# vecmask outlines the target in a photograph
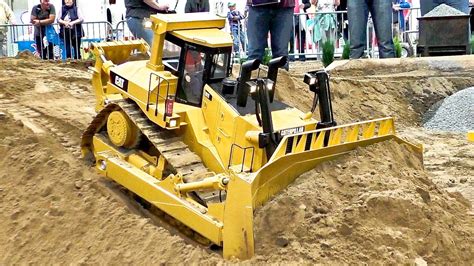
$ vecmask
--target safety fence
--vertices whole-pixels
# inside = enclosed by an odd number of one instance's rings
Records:
[[[90,43],[111,40],[129,40],[136,39],[128,28],[126,20],[122,20],[114,28],[109,22],[85,22],[71,29],[64,29],[57,23],[46,26],[36,27],[30,24],[8,25],[0,25],[0,56],[15,56],[19,51],[28,50],[45,59],[52,59],[59,60],[69,58],[87,58],[91,56],[89,51]],[[342,56],[344,46],[349,40],[348,18],[347,11],[331,12],[300,13],[293,16],[293,32],[289,44],[290,58],[302,60],[307,58],[314,59],[320,59],[323,53],[323,43],[328,39],[334,44],[334,57]],[[420,8],[403,8],[393,14],[392,18],[393,26],[392,31],[394,38],[396,35],[403,45],[405,56],[413,55],[418,37],[418,24],[417,19],[420,15]],[[240,29],[232,32],[228,24],[224,30],[232,34],[233,38],[238,40],[234,43],[234,56],[239,57],[246,57],[248,40],[246,34],[247,25],[245,20],[239,24]],[[367,26],[367,41],[366,56],[378,58],[377,42],[372,21],[370,17]],[[171,52],[179,52],[179,48],[167,42],[164,49]],[[268,47],[272,47],[269,42]]]
[[[28,50],[37,56],[46,59],[60,60],[69,58],[80,59],[84,58],[87,59],[90,55],[89,47],[91,43],[113,39],[114,32],[110,23],[101,21],[99,22],[86,22],[67,28],[57,23],[41,26],[35,26],[31,24],[0,25],[0,57],[10,57],[14,56],[20,51]]]

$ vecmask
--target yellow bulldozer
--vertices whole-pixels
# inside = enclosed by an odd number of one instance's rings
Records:
[[[261,68],[259,59],[242,63],[239,77],[234,80],[231,75],[232,38],[224,31],[225,19],[206,13],[185,14],[160,14],[151,16],[151,27],[154,37],[151,49],[144,40],[116,41],[96,44],[93,49],[96,59],[95,66],[90,68],[93,73],[92,81],[97,101],[96,109],[98,113],[82,136],[81,148],[84,157],[92,160],[99,173],[115,181],[149,203],[185,225],[212,243],[222,247],[224,258],[250,259],[254,254],[254,236],[253,227],[254,211],[287,186],[301,174],[315,167],[318,163],[332,159],[356,148],[391,139],[407,144],[419,152],[421,148],[396,137],[393,119],[386,118],[337,126],[333,118],[328,77],[324,70],[305,73],[304,80],[314,94],[313,109],[303,112],[274,99],[278,69],[286,63],[286,58],[274,58],[268,65],[266,78],[255,74]],[[130,60],[130,55],[147,54],[146,60]],[[314,119],[312,114],[318,104],[321,121]],[[165,45],[175,47],[174,53],[164,50]]]

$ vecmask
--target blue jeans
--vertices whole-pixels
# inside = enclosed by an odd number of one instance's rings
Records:
[[[348,10],[348,14],[350,37],[350,58],[361,58],[367,46],[367,25],[369,12],[371,14],[378,43],[379,53],[379,58],[391,58],[395,57],[393,40],[392,37],[392,4],[391,0],[360,0],[356,1],[348,1],[347,6]]]
[[[271,35],[271,45],[272,57],[275,58],[282,56],[288,56],[288,46],[292,30],[293,22],[292,18],[293,14],[293,8],[277,8],[265,6],[261,6],[257,7],[250,7],[249,10],[247,35],[249,43],[248,46],[248,60],[258,59],[262,60],[266,49],[268,45],[267,41],[268,31]]]
[[[239,53],[240,55],[240,43],[244,52],[246,49],[246,44],[245,35],[241,27],[232,27],[233,45],[233,49],[235,53]]]
[[[436,7],[442,4],[446,4],[463,12],[467,14],[469,14],[469,5],[468,0],[421,0],[420,3],[421,12],[421,16],[423,16],[427,13],[429,12]]]
[[[153,31],[150,29],[145,29],[143,23],[143,19],[131,17],[127,17],[127,23],[128,27],[134,36],[135,37],[139,39],[141,38],[145,40],[150,46],[152,45],[153,35]]]

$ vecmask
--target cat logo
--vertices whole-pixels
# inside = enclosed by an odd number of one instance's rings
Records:
[[[282,137],[287,135],[291,135],[299,133],[302,133],[304,131],[304,127],[302,126],[299,127],[291,128],[281,130],[280,133],[280,134]]]
[[[128,91],[128,80],[127,80],[114,72],[110,72],[111,75],[110,75],[112,83],[119,88],[124,91]]]

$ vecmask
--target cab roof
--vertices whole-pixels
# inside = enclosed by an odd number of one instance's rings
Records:
[[[230,34],[216,28],[212,28],[208,29],[202,29],[182,30],[178,30],[170,32],[169,33],[182,40],[199,45],[213,48],[228,47],[232,46],[232,39]]]

